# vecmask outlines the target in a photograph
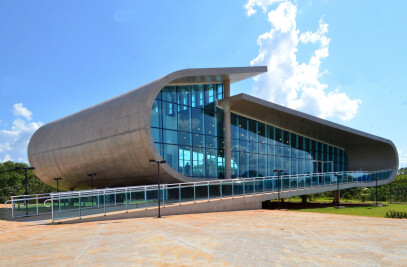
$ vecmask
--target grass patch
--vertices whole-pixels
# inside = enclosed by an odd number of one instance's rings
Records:
[[[385,217],[386,213],[391,210],[401,212],[407,212],[407,204],[384,204],[383,202],[384,206],[383,207],[369,206],[347,206],[343,209],[338,209],[334,207],[313,208],[301,209],[297,209],[296,211],[308,212],[323,213],[333,214],[350,215],[358,216],[377,217]]]

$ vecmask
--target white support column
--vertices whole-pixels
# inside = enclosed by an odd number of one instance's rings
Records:
[[[224,83],[224,98],[223,103],[224,115],[225,137],[224,135],[225,147],[225,154],[224,152],[225,158],[225,179],[231,179],[231,121],[230,100],[230,80],[225,80]]]

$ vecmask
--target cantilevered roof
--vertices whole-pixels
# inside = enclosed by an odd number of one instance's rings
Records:
[[[238,67],[216,68],[187,69],[178,72],[182,72],[182,77],[175,79],[168,83],[168,85],[194,84],[212,83],[221,82],[228,80],[233,83],[246,79],[250,78],[262,73],[267,72],[267,66],[252,66],[250,67]]]
[[[390,140],[357,130],[332,122],[292,109],[245,94],[240,94],[232,96],[230,100],[232,112],[246,116],[256,120],[259,120],[283,129],[316,139],[320,141],[344,148],[352,145],[372,142],[376,141],[390,143]],[[220,100],[218,105],[221,107],[224,100]]]

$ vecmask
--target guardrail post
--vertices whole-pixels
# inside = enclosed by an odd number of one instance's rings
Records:
[[[234,182],[232,179],[232,200],[234,197]]]
[[[81,220],[81,198],[79,194],[79,216]]]
[[[195,182],[193,186],[194,192],[194,203],[196,203],[196,189]]]
[[[209,185],[209,181],[207,185],[208,195],[208,203],[210,199]]]
[[[103,193],[105,194],[103,194],[104,208],[104,216],[106,216],[106,194],[105,189]]]
[[[181,205],[181,187],[179,183],[178,187],[179,191],[179,205]]]
[[[126,199],[125,197],[126,201],[126,213],[128,213],[128,200],[127,191],[127,187],[125,193]]]
[[[243,179],[243,196],[245,196],[245,179]]]
[[[223,198],[222,189],[222,181],[220,181],[220,186],[219,184],[220,192],[220,198],[222,199]]]
[[[11,201],[12,211],[12,217],[14,220],[14,202],[13,197],[11,197]]]
[[[255,182],[255,178],[253,178],[253,194],[256,195]]]
[[[58,203],[59,207],[58,211],[61,212],[61,207],[60,196],[58,196]]]
[[[145,204],[145,208],[147,208],[147,191],[145,186],[144,189],[144,196]]]
[[[51,209],[52,215],[51,213],[52,217],[51,215],[52,219],[52,223],[54,223],[54,210],[53,206],[54,208],[53,202],[53,198],[51,198]]]
[[[265,177],[263,177],[263,191],[264,195],[266,191],[265,188]]]
[[[165,194],[166,190],[165,192],[165,187],[164,185],[162,190],[163,190],[162,196],[163,198],[163,209],[165,206]]]
[[[116,191],[114,194],[114,202],[115,200],[114,206],[117,206]]]
[[[97,199],[98,205],[98,210],[100,207],[100,193],[98,193]]]
[[[36,194],[36,215],[40,214],[39,213],[38,200],[38,194]]]

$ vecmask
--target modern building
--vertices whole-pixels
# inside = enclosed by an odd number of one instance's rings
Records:
[[[54,185],[54,177],[62,177],[60,188],[73,190],[91,187],[88,174],[94,173],[93,182],[96,188],[152,184],[156,183],[157,168],[149,163],[149,159],[165,159],[168,163],[161,165],[161,178],[163,183],[175,183],[218,179],[275,176],[274,170],[282,170],[283,174],[292,175],[354,171],[369,171],[390,170],[380,178],[379,185],[394,180],[398,167],[398,155],[394,144],[389,140],[356,130],[244,94],[230,96],[230,84],[267,72],[267,67],[187,69],[174,72],[122,95],[43,126],[34,134],[29,143],[28,156],[31,166],[35,166],[35,174],[47,184]]]

